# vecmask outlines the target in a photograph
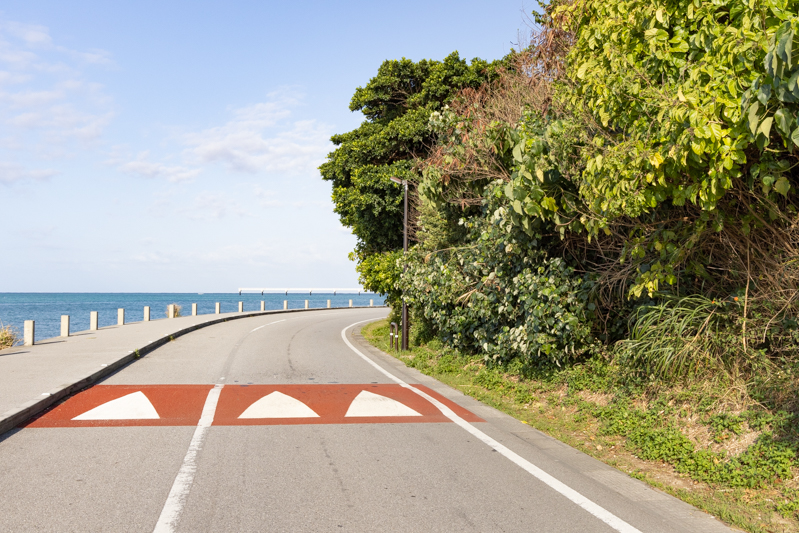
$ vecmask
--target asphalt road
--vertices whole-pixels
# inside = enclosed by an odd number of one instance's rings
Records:
[[[730,531],[710,517],[437,382],[364,345],[353,324],[386,316],[386,309],[356,309],[254,317],[211,326],[176,339],[82,393],[77,394],[33,422],[0,438],[0,531],[183,531],[187,532],[220,531],[411,531],[511,531]]]

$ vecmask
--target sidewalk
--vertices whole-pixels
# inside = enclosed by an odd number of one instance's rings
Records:
[[[314,308],[200,315],[125,324],[121,326],[108,326],[95,331],[76,332],[67,337],[57,337],[40,341],[32,346],[17,346],[0,351],[0,432],[0,436],[69,395],[94,383],[177,337],[198,329],[226,321],[263,315],[334,310],[326,308]],[[363,309],[363,307],[333,309]]]

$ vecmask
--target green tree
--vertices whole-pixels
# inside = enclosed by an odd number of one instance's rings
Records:
[[[350,110],[363,112],[365,120],[356,130],[333,136],[331,140],[337,147],[320,167],[323,179],[332,182],[335,210],[344,225],[352,229],[359,241],[352,257],[359,263],[359,271],[365,288],[384,292],[392,283],[385,276],[396,270],[384,266],[393,256],[389,253],[402,247],[402,189],[388,179],[393,176],[415,182],[416,159],[427,155],[436,140],[428,124],[431,113],[442,108],[462,89],[479,87],[491,79],[498,65],[475,58],[470,64],[454,52],[442,61],[426,60],[416,62],[406,59],[385,61],[367,85],[357,89],[350,103]],[[374,258],[362,267],[366,259],[376,254],[387,254],[381,259]],[[373,268],[381,263],[384,268]],[[379,271],[378,280],[373,274]]]

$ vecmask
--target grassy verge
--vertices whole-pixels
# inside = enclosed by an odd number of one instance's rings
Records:
[[[795,412],[774,410],[743,400],[739,384],[723,382],[698,382],[690,386],[670,386],[635,382],[623,377],[620,369],[600,357],[567,369],[523,376],[519,369],[486,366],[482,358],[460,354],[435,341],[420,345],[400,354],[389,350],[387,320],[364,326],[362,333],[370,343],[388,353],[392,353],[405,363],[568,444],[718,517],[728,523],[750,532],[799,532],[799,418]]]

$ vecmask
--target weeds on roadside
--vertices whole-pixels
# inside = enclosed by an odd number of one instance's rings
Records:
[[[5,326],[0,322],[0,350],[12,347],[20,342],[20,339],[17,332],[10,326]]]
[[[183,317],[182,316],[182,307],[178,304],[172,304],[174,307],[174,314],[173,318]],[[167,306],[167,309],[166,314],[169,319],[169,306]]]

